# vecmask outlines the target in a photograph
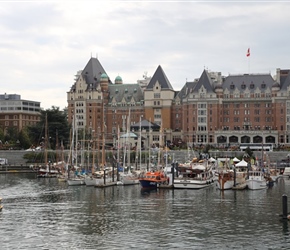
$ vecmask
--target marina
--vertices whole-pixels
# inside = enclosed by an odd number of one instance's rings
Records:
[[[15,174],[11,175],[0,175],[0,195],[3,207],[0,217],[1,247],[7,249],[139,249],[284,249],[290,244],[288,220],[281,220],[283,195],[290,196],[290,179],[281,177],[271,188],[259,190],[228,190],[222,191],[213,186],[203,189],[194,190],[184,189],[143,189],[140,185],[114,186],[103,188],[94,188],[86,185],[74,186],[68,186],[66,182],[60,182],[55,178],[36,178],[34,174]]]

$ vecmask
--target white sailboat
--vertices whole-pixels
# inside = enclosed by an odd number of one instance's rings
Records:
[[[132,185],[139,184],[139,180],[137,175],[131,172],[130,163],[130,145],[129,141],[130,131],[130,111],[129,109],[129,114],[127,122],[126,143],[125,141],[126,146],[124,148],[123,167],[123,171],[119,173],[120,175],[120,181],[117,182],[117,185]],[[126,174],[124,165],[125,167],[126,152],[128,155],[128,171]],[[140,128],[141,126],[141,118],[140,120]],[[118,144],[120,140],[120,138],[119,137],[118,140]],[[128,147],[128,153],[126,149],[126,148]],[[141,132],[140,135],[141,137]],[[119,149],[119,144],[118,147]],[[141,145],[140,146],[141,148]]]
[[[67,180],[67,182],[69,186],[84,185],[85,183],[84,177],[80,175],[79,176],[78,170],[79,166],[78,168],[78,131],[76,124],[75,125],[76,121],[74,120],[73,132],[72,141],[70,149],[71,149],[70,152],[73,152],[74,150],[75,155],[76,163],[74,167],[72,163],[71,165],[75,170],[75,172],[73,172],[73,170],[70,171],[69,176]],[[74,142],[74,136],[75,138],[76,136],[75,143]],[[74,157],[70,156],[72,160],[72,158]],[[74,160],[70,161],[73,162],[73,161]],[[75,146],[75,151],[74,149]],[[74,135],[75,132],[75,136]]]
[[[42,178],[48,178],[57,177],[59,173],[59,171],[50,163],[52,162],[48,162],[48,151],[47,153],[48,147],[48,126],[47,115],[46,113],[45,124],[45,129],[44,148],[44,158],[45,163],[44,166],[40,166],[40,167],[38,170],[37,177]]]

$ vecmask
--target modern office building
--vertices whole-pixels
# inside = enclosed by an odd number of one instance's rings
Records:
[[[112,81],[97,58],[91,58],[84,69],[78,72],[75,82],[67,94],[69,122],[76,121],[77,127],[90,131],[100,137],[105,134],[106,143],[114,144],[119,131],[126,132],[129,123],[131,129],[141,128],[143,138],[148,138],[148,144],[170,141],[176,144],[183,143],[198,145],[208,144],[220,147],[232,147],[244,143],[270,143],[277,146],[282,146],[290,144],[290,136],[289,132],[290,126],[290,70],[277,70],[276,76],[272,77],[270,73],[246,74],[222,76],[222,72],[211,72],[205,69],[199,78],[186,82],[180,91],[174,90],[162,67],[158,66],[152,77],[145,76],[144,80],[140,80],[135,83],[123,83],[122,77],[118,76]],[[150,126],[145,129],[142,124],[149,123],[154,127],[159,126],[160,128],[152,132]]]
[[[5,133],[9,127],[13,127],[17,129],[17,131],[21,131],[22,128],[27,125],[35,125],[40,119],[40,102],[33,101],[27,100],[22,100],[20,95],[14,94],[5,94],[0,94],[0,126]]]

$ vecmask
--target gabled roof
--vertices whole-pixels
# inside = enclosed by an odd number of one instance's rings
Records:
[[[206,89],[207,93],[214,93],[212,81],[206,70],[204,70],[201,76],[196,84],[193,89],[193,92],[198,92],[199,90],[202,86]]]
[[[158,81],[161,87],[161,89],[169,89],[173,90],[173,89],[170,83],[161,66],[159,65],[146,88],[147,89],[153,89],[154,86],[157,81]]]
[[[175,97],[177,97],[177,95],[180,99],[181,100],[187,97],[188,95],[192,90],[196,86],[197,82],[186,82],[183,88],[179,91]]]
[[[106,73],[103,67],[97,58],[95,58],[91,57],[81,74],[86,81],[87,84],[95,84],[100,82],[101,75],[104,73],[106,74]]]

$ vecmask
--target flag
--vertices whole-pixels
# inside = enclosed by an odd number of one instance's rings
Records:
[[[249,57],[250,55],[250,48],[248,48],[246,56]]]

